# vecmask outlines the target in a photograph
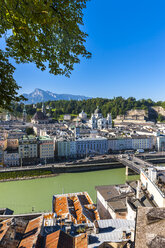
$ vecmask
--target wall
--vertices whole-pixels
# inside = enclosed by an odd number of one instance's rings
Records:
[[[146,173],[142,172],[141,171],[140,178],[140,179],[142,183],[147,189],[150,194],[153,195],[154,200],[158,206],[159,207],[165,207],[165,197],[163,197],[163,195],[160,190],[150,179],[147,175]]]
[[[100,218],[102,213],[103,219],[111,218],[116,219],[116,214],[108,205],[107,201],[105,201],[102,195],[97,191],[97,208],[100,216]],[[102,204],[102,205],[100,204],[101,202]]]
[[[133,210],[130,206],[128,202],[127,203],[127,220],[135,220],[136,218],[136,211]]]

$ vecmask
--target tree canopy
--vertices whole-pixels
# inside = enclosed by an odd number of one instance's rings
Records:
[[[13,77],[13,75],[15,68],[8,60],[13,57],[16,63],[26,63],[31,62],[36,64],[37,68],[44,70],[48,67],[49,68],[49,72],[55,75],[64,75],[68,77],[73,69],[75,63],[80,63],[80,56],[88,58],[92,55],[87,51],[85,45],[87,34],[81,30],[83,23],[83,10],[86,6],[87,0],[0,0],[0,4],[1,8],[0,13],[0,38],[5,40],[5,50],[0,49],[0,90],[1,94],[0,105],[5,108],[10,108],[11,101],[18,101],[22,99],[17,92],[19,88]]]
[[[141,109],[147,111],[145,112],[149,114],[149,119],[154,121],[156,120],[160,121],[164,120],[161,115],[154,111],[152,107],[161,106],[165,106],[165,102],[155,102],[150,99],[144,99],[136,100],[135,98],[131,97],[130,97],[126,99],[120,96],[121,97],[115,97],[112,99],[94,98],[86,100],[79,101],[73,100],[68,101],[66,100],[51,101],[45,102],[45,106],[50,106],[48,107],[50,108],[46,109],[47,114],[54,119],[63,119],[63,115],[66,114],[70,114],[73,116],[78,115],[83,109],[88,115],[89,118],[91,115],[95,110],[98,105],[104,117],[106,117],[109,112],[110,114],[111,112],[113,120],[117,115],[121,115],[126,114],[127,111],[133,109]],[[26,110],[29,117],[32,117],[36,111],[41,109],[42,107],[42,103],[37,103],[35,109],[33,105],[34,104],[28,105],[26,105]],[[19,105],[18,103],[13,105],[13,112],[20,117],[23,112],[24,107],[22,103],[20,104]]]

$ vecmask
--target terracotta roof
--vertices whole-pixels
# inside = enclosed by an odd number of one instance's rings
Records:
[[[36,244],[38,236],[40,232],[43,219],[43,216],[39,216],[41,217],[38,217],[29,221],[29,222],[24,233],[23,238],[20,243],[19,246],[19,248],[31,248]]]
[[[79,193],[74,193],[59,195],[55,195],[53,198],[53,210],[57,215],[58,216],[62,218],[71,218],[72,221],[76,224],[86,223],[93,222],[100,219],[99,216],[98,212],[90,197],[87,192],[81,192]]]
[[[10,224],[12,220],[12,218],[10,218],[1,222],[0,223],[0,242],[4,236],[9,228]]]
[[[67,234],[60,230],[50,234],[46,237],[46,241],[45,248],[86,248],[88,247],[88,243],[87,234],[85,233],[83,233],[75,237],[73,237]]]
[[[66,196],[58,196],[60,197],[56,197],[54,201],[54,210],[57,215],[58,216],[65,217],[65,215],[69,212],[67,198]]]
[[[57,231],[48,235],[47,234],[45,248],[73,248],[73,238],[69,235],[60,230],[58,231]]]

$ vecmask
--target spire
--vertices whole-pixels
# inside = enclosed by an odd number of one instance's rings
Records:
[[[23,113],[26,114],[26,108],[24,103],[24,106]]]
[[[25,104],[24,103],[23,116],[23,122],[26,122],[26,116],[27,116]]]
[[[11,116],[9,112],[7,110],[6,117],[6,121],[10,121],[11,120]]]
[[[42,111],[44,115],[46,114],[44,102],[42,102]]]

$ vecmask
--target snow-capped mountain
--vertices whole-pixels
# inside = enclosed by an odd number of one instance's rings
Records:
[[[24,97],[28,99],[25,103],[26,104],[35,104],[39,102],[43,102],[57,100],[83,100],[90,99],[90,97],[87,97],[79,95],[63,94],[59,94],[53,93],[49,91],[45,91],[41,89],[36,88],[32,93],[27,94],[23,94]]]

